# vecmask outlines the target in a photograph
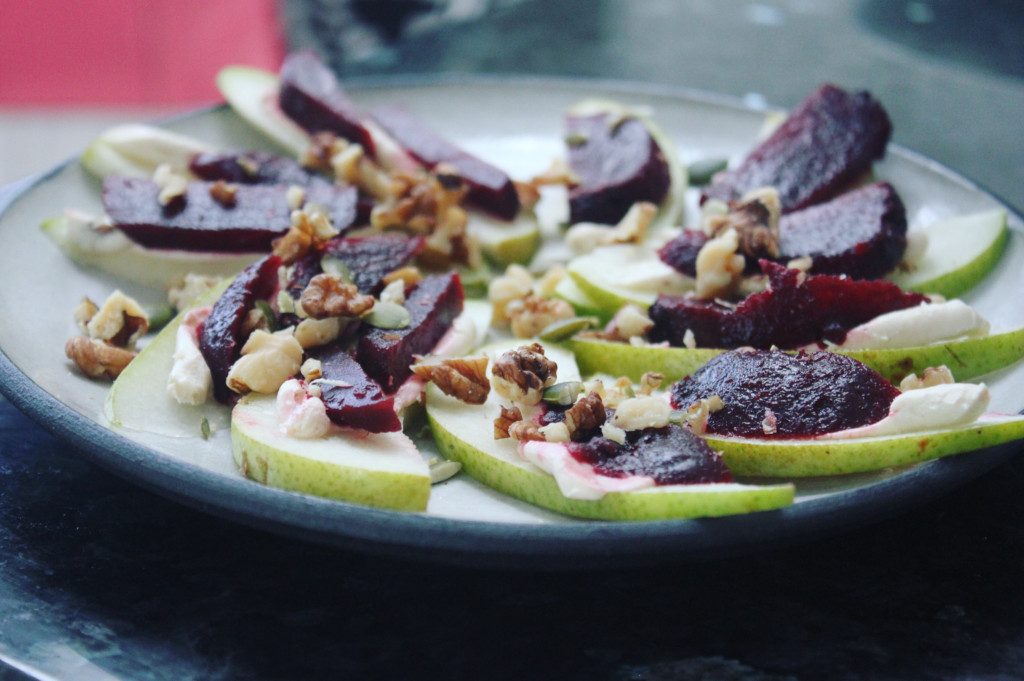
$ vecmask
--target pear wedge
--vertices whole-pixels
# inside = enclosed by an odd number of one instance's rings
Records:
[[[565,276],[558,282],[553,291],[552,296],[568,301],[572,305],[578,315],[584,317],[598,317],[602,323],[606,323],[610,320],[612,315],[596,303],[585,293],[579,287],[571,276]]]
[[[902,288],[927,294],[939,294],[947,298],[955,298],[974,287],[996,266],[1006,247],[1009,237],[1006,210],[999,209],[946,219],[932,224],[923,230],[928,239],[927,246],[921,258],[910,271],[896,272],[887,278]]]
[[[512,441],[493,439],[493,422],[500,412],[500,399],[492,393],[487,403],[480,407],[472,407],[445,395],[431,383],[426,390],[427,413],[438,449],[448,458],[459,462],[470,476],[503,493],[564,514],[588,518],[618,520],[645,520],[729,515],[778,508],[792,503],[795,489],[789,484],[754,486],[730,483],[662,486],[631,492],[611,492],[596,500],[571,499],[562,495],[553,476],[520,458]],[[547,347],[546,352],[559,366],[559,380],[571,380],[578,376],[571,354],[556,347]]]
[[[843,440],[807,439],[769,440],[704,435],[709,444],[723,453],[723,459],[734,474],[763,477],[804,477],[853,473],[914,464],[949,455],[991,447],[1024,438],[1024,417],[985,415],[972,424],[947,430]]]
[[[469,215],[467,230],[470,236],[477,240],[484,255],[491,264],[501,268],[514,263],[525,265],[532,260],[540,246],[542,237],[540,226],[533,211],[520,211],[513,222],[506,222],[492,218],[478,211],[471,211]]]
[[[150,432],[173,437],[197,437],[201,435],[204,421],[211,430],[227,428],[229,420],[229,409],[211,399],[204,404],[193,406],[179,403],[168,394],[165,388],[173,365],[177,331],[184,316],[182,312],[165,326],[116,379],[107,395],[104,406],[106,418],[112,425],[133,430]],[[194,308],[213,304],[230,283],[231,279],[226,279],[217,286],[204,294],[193,304]]]
[[[371,434],[358,434],[354,431],[335,427],[323,438],[302,439],[286,435],[280,430],[275,396],[250,394],[233,407],[231,421],[232,456],[243,474],[256,481],[273,487],[370,506],[409,511],[424,511],[430,494],[431,481],[428,464],[419,453],[414,442],[402,432]]]
[[[133,242],[118,230],[96,231],[90,227],[91,219],[87,216],[70,213],[46,220],[41,226],[41,231],[54,242],[69,259],[82,266],[95,268],[141,285],[166,288],[178,283],[188,272],[212,276],[231,276],[259,258],[261,254],[228,254],[145,248]]]
[[[957,381],[965,381],[1011,365],[1024,357],[1024,327],[982,337],[908,348],[859,350],[833,350],[862,362],[884,376],[887,380],[897,383],[911,373],[919,374],[928,367],[947,366]],[[661,372],[670,383],[691,374],[724,350],[711,348],[689,348],[644,346],[635,346],[625,343],[577,338],[564,342],[572,350],[583,374],[608,373],[616,376],[625,375],[637,382],[646,371]]]
[[[280,81],[276,74],[261,69],[244,66],[229,66],[220,70],[216,78],[217,87],[228,103],[240,117],[276,143],[283,149],[296,156],[302,155],[310,147],[310,135],[282,112],[277,103]]]
[[[193,155],[217,151],[215,147],[190,137],[153,126],[141,124],[127,124],[108,129],[92,142],[82,154],[80,162],[87,171],[98,179],[114,174],[141,177],[150,177],[159,165],[168,164],[178,173],[189,174],[189,163]]]
[[[567,272],[581,291],[597,305],[603,314],[610,317],[624,304],[633,303],[645,309],[653,303],[659,293],[684,293],[693,289],[694,280],[680,273],[660,260],[655,250],[651,246],[618,244],[600,247],[588,254],[577,257],[569,262]]]

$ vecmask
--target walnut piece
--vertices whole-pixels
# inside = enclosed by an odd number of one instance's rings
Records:
[[[541,401],[544,388],[554,384],[557,379],[557,365],[545,356],[543,348],[540,344],[534,343],[528,346],[524,346],[505,352],[495,360],[492,370],[492,386],[497,393],[508,400],[528,405],[535,405]]]
[[[154,172],[152,179],[160,189],[158,196],[158,203],[162,206],[166,207],[177,201],[184,199],[188,188],[188,179],[183,175],[175,171],[170,164],[165,163],[158,166]]]
[[[534,421],[520,420],[510,425],[508,429],[508,434],[510,438],[519,441],[544,441],[547,439],[541,431],[542,427]]]
[[[255,392],[267,394],[276,393],[283,383],[294,376],[301,369],[303,350],[290,328],[273,334],[260,330],[254,331],[241,350],[241,357],[232,365],[227,378],[227,386],[237,393]]]
[[[291,225],[288,232],[283,236],[276,239],[272,242],[273,254],[281,258],[284,265],[291,265],[311,251],[321,246],[339,233],[334,227],[328,214],[323,208],[309,203],[304,208],[293,210],[291,214]]]
[[[947,366],[942,365],[938,367],[929,367],[924,370],[920,377],[912,373],[902,379],[899,386],[900,392],[946,384],[951,384],[955,382],[955,379]]]
[[[323,273],[315,276],[304,289],[299,299],[303,310],[310,317],[317,319],[332,317],[358,317],[371,309],[374,305],[374,297],[359,293],[356,286],[344,282],[336,275]]]
[[[95,379],[102,378],[113,380],[121,373],[134,358],[136,353],[124,348],[116,347],[96,338],[87,338],[79,336],[68,339],[65,346],[65,354],[70,359],[88,376]]]
[[[522,420],[522,414],[519,408],[515,406],[508,408],[500,406],[500,414],[494,421],[494,440],[506,439],[510,437],[509,428],[515,423]]]
[[[706,426],[709,415],[723,408],[724,404],[719,395],[711,395],[710,397],[699,400],[690,405],[685,412],[685,419],[695,433],[702,434],[706,432]]]
[[[223,207],[228,208],[233,208],[237,202],[237,197],[238,185],[226,182],[223,180],[218,180],[211,186],[209,191],[212,198]]]
[[[573,254],[580,255],[588,253],[600,246],[628,243],[640,243],[644,238],[650,225],[657,213],[657,206],[648,202],[638,202],[633,205],[619,223],[613,227],[598,224],[581,222],[570,227],[565,236],[565,243]]]
[[[533,292],[534,280],[526,268],[518,264],[512,264],[507,267],[504,275],[493,278],[488,287],[488,300],[492,306],[492,326],[501,328],[509,325],[508,306],[514,301],[524,299]]]
[[[641,376],[640,386],[637,392],[642,395],[651,395],[653,391],[658,389],[664,380],[664,375],[656,372],[646,372]]]
[[[551,324],[557,321],[573,318],[576,314],[574,309],[568,301],[554,298],[548,299],[533,295],[529,295],[523,299],[511,301],[507,306],[505,310],[510,322],[511,330],[514,336],[521,338],[527,338],[534,337]]]
[[[779,254],[779,222],[781,211],[781,204],[776,189],[769,187],[765,187],[748,193],[737,202],[730,204],[728,214],[709,217],[706,226],[709,236],[718,237],[729,229],[735,229],[738,235],[738,252],[752,259],[765,258],[777,258]]]
[[[698,297],[706,299],[727,298],[742,279],[746,261],[742,254],[737,253],[739,246],[739,233],[731,227],[705,243],[698,253],[695,264],[696,274],[695,292]]]
[[[132,348],[139,338],[149,330],[149,317],[136,300],[116,289],[85,323],[85,328],[90,338],[100,339],[118,347]],[[76,320],[80,323],[88,304],[81,304],[76,311]]]
[[[486,372],[489,358],[485,355],[474,357],[445,358],[429,357],[419,357],[411,368],[416,375],[425,381],[433,381],[441,391],[465,403],[478,405],[486,402],[491,387]]]
[[[610,422],[614,426],[626,431],[638,430],[646,428],[659,428],[667,426],[670,420],[671,412],[671,407],[667,401],[658,397],[650,396],[639,396],[634,398],[626,399],[619,404]]]
[[[579,441],[585,439],[589,432],[603,425],[608,418],[601,398],[596,391],[592,391],[578,400],[573,406],[566,410],[564,423],[570,439]]]

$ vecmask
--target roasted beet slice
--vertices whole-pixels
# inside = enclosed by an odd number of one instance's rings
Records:
[[[226,403],[236,394],[227,387],[226,381],[230,368],[239,357],[242,346],[246,340],[243,336],[243,326],[245,318],[258,300],[265,300],[273,294],[278,282],[278,269],[281,264],[280,257],[268,256],[249,266],[238,275],[214,305],[199,334],[199,348],[211,372],[213,380],[213,394],[218,401]]]
[[[395,411],[394,398],[384,395],[380,385],[370,377],[343,346],[335,344],[311,352],[310,356],[320,360],[324,380],[317,383],[322,391],[322,399],[327,409],[327,416],[337,424],[359,428],[372,432],[389,432],[401,430],[401,423]]]
[[[517,192],[510,178],[505,172],[457,147],[424,124],[421,120],[405,109],[397,106],[375,108],[371,113],[372,117],[394,140],[420,163],[431,169],[443,164],[453,169],[468,186],[466,201],[473,206],[489,213],[502,220],[511,221],[517,215],[520,206]]]
[[[883,107],[866,92],[848,93],[832,85],[824,85],[801,104],[771,136],[750,153],[738,167],[716,174],[701,199],[715,198],[727,201],[736,200],[749,191],[771,185],[778,190],[783,212],[790,212],[828,199],[847,189],[870,169],[874,161],[883,157],[892,131],[891,122]]]
[[[648,338],[654,342],[667,341],[672,345],[683,346],[686,330],[691,330],[699,347],[725,348],[751,347],[792,349],[826,341],[841,344],[850,329],[885,313],[918,305],[927,300],[923,295],[904,292],[895,285],[884,281],[857,281],[834,275],[806,275],[762,259],[761,266],[769,278],[769,290],[750,295],[734,308],[689,296],[659,296],[648,312],[654,324]]]
[[[220,180],[241,184],[281,184],[303,186],[319,184],[332,184],[327,178],[307,169],[293,159],[261,151],[244,151],[242,152],[204,153],[195,155],[190,161],[189,168],[199,179],[210,181]]]
[[[291,54],[285,58],[280,73],[281,82],[278,100],[280,108],[293,120],[310,133],[331,132],[352,142],[360,144],[370,156],[375,156],[375,148],[370,134],[361,122],[362,117],[357,107],[342,89],[334,73],[311,51],[299,51]]]
[[[816,274],[845,274],[856,279],[880,278],[895,268],[905,251],[907,223],[904,205],[892,186],[886,183],[875,183],[842,195],[833,200],[782,216],[779,225],[779,262],[784,263],[801,256],[810,256],[814,260],[810,272]],[[685,230],[658,251],[662,261],[684,274],[694,277],[697,254],[709,238],[700,230]],[[748,270],[757,272],[757,263],[748,259]]]
[[[906,248],[907,219],[904,205],[893,187],[886,183],[876,183],[847,193],[827,202],[784,216],[780,221],[780,260],[784,261],[808,254],[814,260],[810,272],[817,274],[846,274],[856,279],[880,278],[897,266]]]
[[[725,406],[709,414],[706,431],[719,434],[763,438],[807,437],[871,424],[884,418],[899,391],[878,374],[858,361],[843,355],[827,352],[789,354],[781,351],[761,350],[738,350],[717,356],[692,375],[674,384],[670,390],[673,408],[685,409],[699,400],[717,395]]]
[[[270,250],[272,240],[287,232],[291,224],[286,185],[239,185],[232,205],[224,205],[212,197],[211,190],[215,182],[190,182],[185,195],[165,207],[158,203],[160,187],[151,180],[110,175],[103,182],[103,204],[114,225],[135,242],[147,247],[196,251],[231,252],[266,252]],[[307,203],[315,203],[328,208],[335,227],[342,231],[350,227],[355,216],[356,189],[328,185],[307,186]]]
[[[359,339],[356,358],[371,377],[378,381],[387,393],[394,392],[411,374],[412,356],[428,354],[450,327],[452,322],[462,311],[463,291],[458,274],[429,275],[408,295],[405,305],[411,316],[411,323],[405,328],[390,330],[371,328]]]
[[[670,184],[670,175],[666,159],[644,124],[636,118],[614,119],[607,113],[591,116],[567,116],[566,121],[569,166],[580,182],[569,191],[570,223],[589,222],[612,224],[619,222],[633,204],[644,200],[659,205],[666,197]]]
[[[621,444],[603,437],[596,437],[584,443],[571,442],[566,445],[571,456],[582,463],[590,464],[600,474],[611,477],[648,476],[654,479],[658,485],[731,482],[733,478],[718,453],[710,448],[705,441],[688,428],[672,424],[663,428],[651,428],[627,432],[626,444]]]
[[[404,266],[422,249],[424,242],[423,237],[398,234],[377,234],[363,237],[339,237],[327,242],[323,253],[312,253],[300,259],[293,265],[286,288],[293,297],[298,297],[312,278],[322,272],[321,260],[325,255],[337,258],[349,268],[353,278],[353,282],[361,293],[377,295],[383,287],[383,278],[389,273]]]

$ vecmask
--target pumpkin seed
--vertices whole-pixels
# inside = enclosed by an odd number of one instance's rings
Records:
[[[548,403],[563,406],[569,406],[575,403],[576,399],[584,390],[584,384],[580,381],[566,381],[552,385],[545,389],[542,395],[542,400]]]
[[[726,168],[728,161],[724,158],[717,158],[714,157],[697,160],[692,163],[687,167],[690,186],[700,186],[707,185],[711,180],[714,174]]]
[[[385,302],[377,302],[373,307],[362,319],[368,324],[377,328],[386,329],[398,329],[407,327],[411,321],[411,316],[407,309],[401,305]]]
[[[538,338],[543,341],[552,342],[559,342],[567,339],[579,332],[598,325],[599,319],[592,317],[574,317],[568,319],[555,321],[547,326],[538,334]]]
[[[334,256],[326,255],[321,258],[320,265],[324,273],[335,275],[345,283],[350,284],[354,283],[354,276],[350,267],[344,261]]]

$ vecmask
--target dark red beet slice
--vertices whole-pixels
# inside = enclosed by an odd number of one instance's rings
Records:
[[[243,326],[245,318],[258,300],[265,300],[273,294],[278,282],[278,271],[281,261],[277,256],[267,256],[246,268],[237,276],[214,305],[210,314],[199,332],[199,348],[211,372],[213,380],[213,394],[218,401],[226,403],[236,394],[227,387],[226,380],[230,368],[239,357],[242,346],[246,340],[243,336]]]
[[[373,118],[396,142],[419,162],[432,170],[441,163],[450,166],[461,177],[468,187],[466,201],[471,205],[506,221],[514,219],[520,208],[518,195],[512,181],[505,172],[457,147],[424,124],[421,120],[405,109],[397,106],[375,108],[371,113]]]
[[[593,466],[596,472],[611,477],[624,477],[636,475],[653,477],[658,485],[732,482],[733,478],[718,453],[710,448],[707,443],[687,428],[672,424],[663,428],[651,428],[628,432],[625,445],[602,437],[596,437],[584,443],[571,442],[567,444],[569,452],[576,460]]]
[[[856,279],[880,278],[895,268],[905,251],[907,223],[904,205],[890,184],[875,183],[842,195],[831,201],[785,215],[780,219],[779,232],[780,264],[801,256],[809,256],[814,259],[810,272],[816,274],[846,274]],[[696,256],[709,238],[701,231],[687,229],[659,250],[661,260],[687,276],[695,276]],[[757,271],[756,263],[748,259],[748,270]]]
[[[450,327],[453,320],[461,313],[463,301],[463,290],[458,275],[452,274],[426,276],[407,297],[405,307],[410,311],[411,321],[407,328],[388,330],[369,327],[358,342],[356,358],[370,376],[376,380],[389,393],[397,389],[412,373],[409,367],[413,361],[413,355],[427,355]]]
[[[612,224],[619,222],[633,204],[642,200],[658,204],[664,200],[670,185],[669,169],[663,154],[641,121],[630,117],[613,124],[607,114],[593,116],[570,116],[566,118],[568,149],[568,164],[580,182],[569,191],[570,223],[589,222]]]
[[[242,184],[281,184],[303,186],[318,184],[332,184],[327,178],[307,169],[293,159],[261,151],[246,151],[242,152],[204,153],[195,155],[190,161],[189,168],[199,179],[210,181],[222,180],[228,182]]]
[[[312,278],[322,272],[321,260],[324,255],[333,256],[348,266],[353,276],[353,282],[361,293],[377,295],[383,287],[384,276],[408,263],[424,246],[424,237],[399,234],[376,234],[364,237],[338,237],[328,242],[323,253],[312,253],[294,262],[286,288],[293,297],[298,297]]]
[[[393,397],[385,396],[379,384],[368,376],[362,367],[342,345],[336,344],[310,352],[311,356],[321,361],[323,377],[327,381],[318,383],[322,391],[322,399],[327,409],[327,415],[334,423],[363,429],[372,432],[393,432],[401,429],[401,423],[395,410]],[[329,383],[335,380],[343,385]]]
[[[190,182],[185,196],[165,207],[157,203],[160,189],[156,183],[147,179],[111,176],[103,182],[103,204],[115,226],[135,242],[147,247],[199,251],[226,252],[266,252],[270,250],[272,240],[287,232],[291,224],[286,185],[238,185],[233,206],[222,205],[210,195],[212,182]],[[343,188],[326,184],[307,187],[307,203],[316,203],[327,208],[337,229],[343,231],[351,226],[355,215],[356,190],[351,187]]]
[[[654,342],[667,341],[672,345],[682,346],[687,329],[692,331],[699,347],[725,348],[743,347],[792,349],[826,341],[842,343],[850,329],[885,313],[918,305],[927,300],[923,295],[904,292],[895,285],[885,281],[857,281],[834,275],[811,275],[801,282],[803,274],[762,259],[761,266],[769,278],[769,290],[748,296],[733,309],[710,301],[688,296],[659,296],[648,312],[654,324],[648,338]]]
[[[907,219],[904,205],[892,186],[886,183],[875,183],[842,195],[831,201],[783,216],[780,222],[780,260],[784,261],[804,255],[813,257],[812,274],[846,274],[856,279],[880,278],[897,266],[906,248]]]
[[[883,157],[892,131],[891,122],[883,107],[866,92],[848,93],[832,85],[824,85],[802,103],[772,135],[749,154],[738,167],[716,174],[701,199],[716,198],[727,201],[736,200],[749,191],[766,186],[773,186],[779,191],[783,212],[790,212],[831,198],[849,187],[869,170],[874,161]]]
[[[706,431],[719,434],[763,438],[807,437],[871,424],[884,418],[899,391],[873,370],[847,356],[826,352],[789,354],[781,351],[759,350],[738,350],[717,356],[692,375],[674,384],[670,390],[673,408],[684,409],[702,399],[718,395],[724,404],[723,409],[709,414]],[[766,433],[766,421],[774,425],[775,433]]]
[[[334,73],[311,50],[289,54],[284,60],[280,73],[281,81],[278,103],[283,112],[310,133],[331,132],[352,142],[360,144],[370,156],[375,156],[375,148],[371,136],[361,122],[361,114],[355,105],[342,89]]]

